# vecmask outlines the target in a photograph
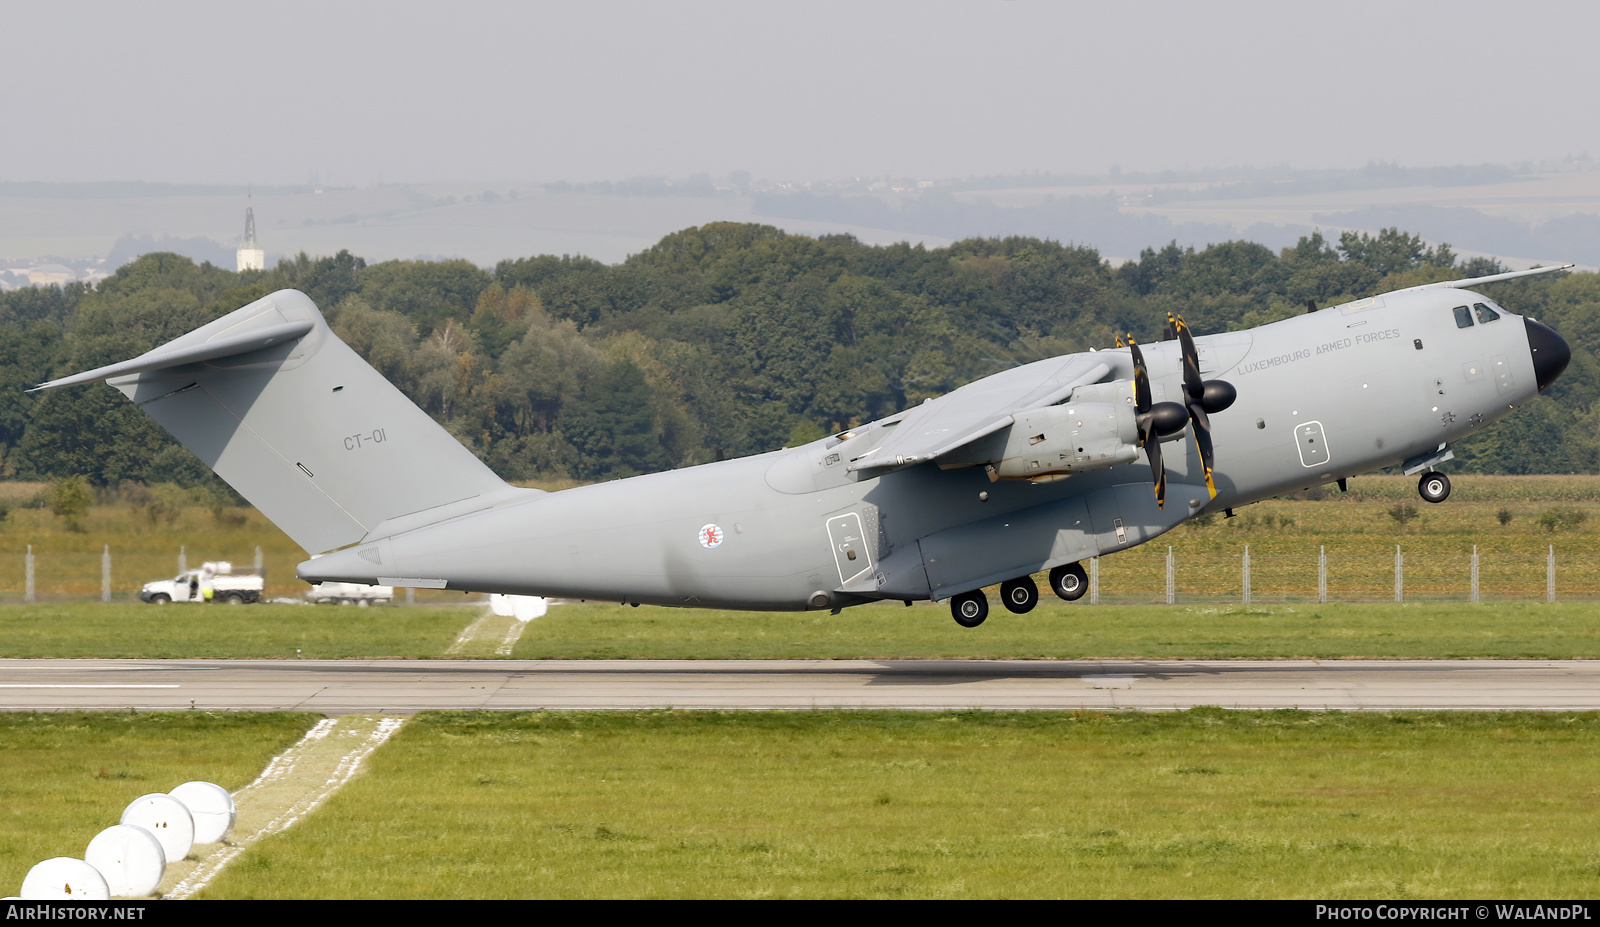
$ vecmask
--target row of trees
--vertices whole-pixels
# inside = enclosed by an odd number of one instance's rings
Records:
[[[370,265],[350,254],[288,260],[269,270],[238,273],[170,254],[147,254],[92,289],[79,285],[0,293],[0,442],[6,474],[30,480],[82,475],[94,484],[211,482],[207,470],[104,384],[28,396],[23,389],[50,377],[128,358],[284,286],[307,291],[345,340],[504,477],[600,480],[769,450],[888,414],[1008,366],[1112,342],[1121,331],[1152,341],[1172,310],[1203,332],[1250,326],[1387,289],[1499,269],[1490,261],[1457,262],[1451,251],[1390,228],[1377,236],[1344,234],[1336,245],[1316,233],[1279,252],[1242,240],[1196,249],[1167,245],[1113,270],[1092,248],[1030,238],[971,239],[943,248],[867,246],[849,236],[806,237],[759,225],[720,223],[675,233],[618,265],[555,255],[503,261],[492,272],[463,261],[393,261]],[[1600,277],[1568,273],[1503,284],[1506,305],[1550,322],[1575,345],[1574,365],[1546,398],[1457,451],[1466,469],[1514,473],[1596,471]]]

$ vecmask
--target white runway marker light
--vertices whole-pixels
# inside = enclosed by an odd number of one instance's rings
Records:
[[[184,859],[191,850],[194,840],[194,822],[189,810],[182,802],[168,794],[152,793],[140,797],[129,804],[122,814],[120,823],[140,826],[150,831],[160,843],[168,865]]]
[[[232,796],[221,786],[205,781],[193,781],[182,784],[168,793],[184,804],[191,813],[194,826],[194,844],[218,843],[225,839],[232,830],[236,821],[236,808]]]
[[[85,853],[85,862],[94,867],[104,879],[111,897],[128,898],[143,897],[155,894],[165,873],[166,857],[160,843],[150,831],[137,825],[118,824],[104,830],[90,841]]]
[[[43,861],[34,866],[24,879],[19,895],[22,900],[77,901],[110,900],[107,882],[96,869],[85,861],[63,857]]]

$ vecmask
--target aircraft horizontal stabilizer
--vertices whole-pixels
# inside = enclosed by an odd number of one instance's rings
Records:
[[[253,352],[300,339],[313,330],[314,324],[311,320],[299,320],[262,327],[239,333],[220,336],[208,341],[191,341],[192,335],[183,337],[129,360],[43,383],[28,392],[101,381],[112,377],[142,373],[230,357]]]

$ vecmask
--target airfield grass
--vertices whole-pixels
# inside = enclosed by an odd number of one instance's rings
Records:
[[[943,606],[867,605],[834,615],[825,612],[769,613],[627,607],[589,603],[553,606],[547,615],[527,624],[510,656],[515,659],[1468,659],[1600,659],[1600,602],[1558,603],[1297,604],[1293,605],[1091,606],[1050,601],[1023,617],[995,610],[979,629],[960,629]],[[481,614],[481,608],[352,608],[285,606],[154,606],[89,603],[0,607],[0,658],[293,659],[442,659],[458,635]]]
[[[78,604],[0,605],[0,658],[294,659],[387,658],[424,658],[440,656],[478,612],[476,608],[419,607],[415,608],[276,606]]]
[[[0,893],[15,894],[30,867],[45,859],[61,856],[81,859],[90,840],[102,830],[118,823],[123,808],[144,794],[166,792],[189,780],[211,781],[233,792],[256,779],[271,758],[301,738],[319,717],[303,713],[98,713],[0,713],[0,867]]]
[[[591,605],[558,606],[527,626],[510,656],[517,659],[1333,659],[1600,658],[1600,603],[1307,604],[1264,606],[1091,606],[1050,602],[1021,617],[992,608],[989,619],[975,630],[958,627],[944,606],[868,605],[840,612],[774,613],[657,609]]]
[[[1178,713],[645,712],[435,713],[419,714],[370,759],[370,767],[303,823],[250,849],[203,892],[210,898],[824,898],[1142,897],[1147,898],[1376,898],[1591,897],[1600,891],[1600,787],[1592,773],[1600,720],[1595,713],[1360,713],[1246,712],[1199,709]]]

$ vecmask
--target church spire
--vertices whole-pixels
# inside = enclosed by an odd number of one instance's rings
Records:
[[[264,270],[264,252],[258,244],[252,205],[247,205],[243,241],[236,253],[236,270],[241,272],[247,270]]]

